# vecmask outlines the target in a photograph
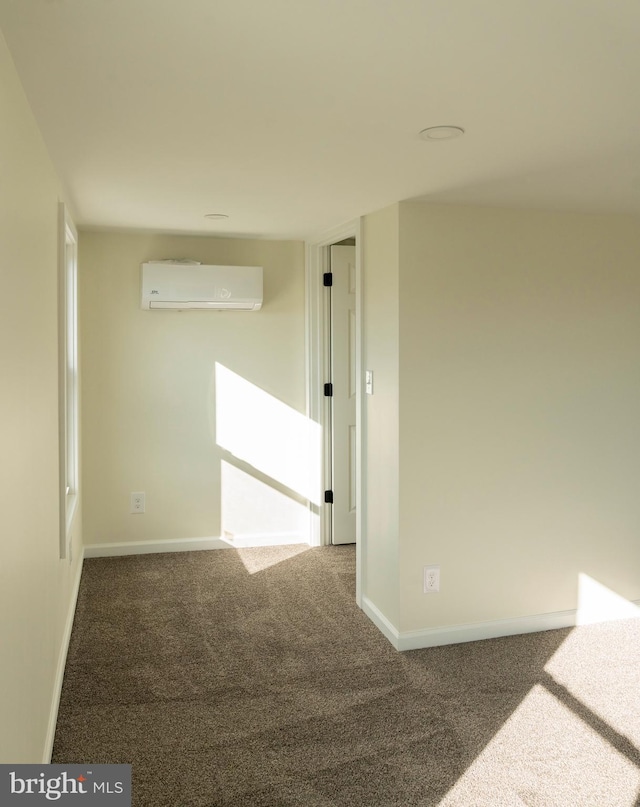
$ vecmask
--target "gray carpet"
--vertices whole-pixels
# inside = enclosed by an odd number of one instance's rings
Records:
[[[448,807],[630,807],[640,803],[640,621],[633,620],[398,654],[354,604],[354,548],[312,549],[296,546],[86,560],[63,688],[53,758],[53,763],[132,763],[135,807],[293,807],[442,805]]]

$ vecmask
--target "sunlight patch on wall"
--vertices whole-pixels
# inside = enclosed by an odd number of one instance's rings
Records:
[[[530,804],[561,805],[589,805],[634,804],[640,785],[640,772],[630,760],[616,750],[601,736],[542,686],[536,685],[439,804],[439,807],[457,807],[462,804],[504,804],[525,806]],[[615,803],[612,799],[612,787],[615,794]]]
[[[630,601],[626,599],[586,574],[580,572],[578,587],[578,604],[576,625],[585,625],[606,621],[640,617],[640,608]]]
[[[232,546],[241,547],[304,543],[309,544],[309,508],[227,462],[221,461],[221,504],[222,522],[221,537]]]
[[[294,409],[217,362],[215,368],[216,402],[216,441],[219,446],[266,475],[318,505],[320,501],[320,468],[321,434],[320,426]]]

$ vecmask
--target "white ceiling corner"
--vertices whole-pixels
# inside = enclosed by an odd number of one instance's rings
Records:
[[[302,238],[400,200],[414,198],[452,203],[640,213],[640,47],[640,5],[634,0],[394,0],[63,0],[0,0],[0,25],[53,160],[75,208],[79,225],[272,238]],[[466,135],[453,141],[425,143],[417,133],[435,124],[464,126]],[[226,212],[230,219],[213,223],[203,217],[210,212]]]

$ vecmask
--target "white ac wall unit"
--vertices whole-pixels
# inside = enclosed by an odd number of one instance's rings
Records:
[[[261,309],[263,298],[263,268],[255,266],[224,266],[163,262],[142,263],[141,308],[152,310],[160,309],[233,310],[255,311]]]

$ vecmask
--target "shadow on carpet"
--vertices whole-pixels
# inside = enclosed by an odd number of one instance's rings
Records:
[[[52,761],[58,763],[131,763],[135,807],[332,807],[436,805],[451,807],[630,807],[640,803],[640,623],[633,620],[398,654],[355,605],[355,554],[353,548],[292,546],[94,559],[85,562],[65,676]]]

